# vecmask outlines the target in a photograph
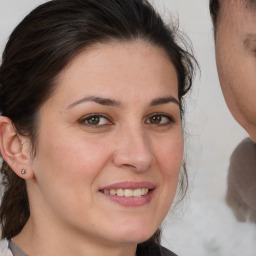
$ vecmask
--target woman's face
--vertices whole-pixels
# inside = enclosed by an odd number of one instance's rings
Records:
[[[31,217],[45,229],[51,226],[51,232],[61,235],[68,234],[73,237],[78,234],[96,243],[137,243],[148,239],[158,228],[170,207],[176,191],[179,171],[183,155],[183,139],[178,98],[178,85],[176,72],[165,52],[160,48],[141,42],[132,42],[128,43],[112,43],[95,45],[78,55],[61,73],[58,78],[56,91],[42,106],[39,113],[39,123],[37,153],[30,161],[34,174],[34,180],[27,183],[31,206]],[[63,232],[64,228],[70,232]]]

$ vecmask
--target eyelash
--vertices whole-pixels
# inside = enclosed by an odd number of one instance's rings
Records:
[[[92,128],[99,128],[111,125],[113,125],[113,123],[110,119],[110,118],[104,115],[100,114],[90,114],[86,116],[85,116],[79,120],[79,123]],[[172,116],[161,113],[155,113],[149,116],[148,116],[145,122],[147,124],[153,125],[156,126],[166,126],[171,124],[175,122],[174,118]],[[163,118],[164,118],[168,119],[163,123],[154,123],[150,122],[150,118],[152,122],[153,117],[154,118],[156,118],[155,121],[158,122],[160,117],[160,122],[162,122]],[[100,119],[105,119],[106,121],[106,123],[102,124],[99,123],[103,121]],[[96,124],[89,123],[92,122],[96,121]],[[97,122],[98,120],[98,124]]]

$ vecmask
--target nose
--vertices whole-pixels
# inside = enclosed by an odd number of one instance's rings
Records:
[[[152,151],[149,138],[143,129],[128,129],[124,131],[118,136],[118,140],[115,145],[117,149],[114,154],[113,159],[114,164],[119,167],[127,167],[131,168],[136,171],[141,172],[148,170],[151,167],[155,160],[155,157]]]

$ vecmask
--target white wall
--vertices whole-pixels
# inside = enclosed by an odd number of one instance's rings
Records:
[[[234,121],[226,106],[220,89],[215,66],[213,37],[208,8],[208,0],[155,0],[154,3],[167,19],[170,15],[175,19],[179,16],[180,29],[188,34],[193,43],[196,56],[201,68],[201,76],[197,77],[192,94],[188,96],[187,117],[186,127],[188,132],[187,149],[188,170],[190,178],[190,188],[188,194],[181,207],[170,213],[164,225],[164,245],[173,250],[180,256],[242,256],[256,256],[256,224],[237,222],[232,211],[226,205],[224,201],[227,185],[227,171],[229,163],[229,158],[233,150],[240,141],[247,136],[245,132]],[[45,1],[35,0],[0,0],[0,49],[2,49],[7,40],[8,36],[14,27],[32,8]]]

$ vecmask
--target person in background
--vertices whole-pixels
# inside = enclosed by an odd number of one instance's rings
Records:
[[[216,55],[216,61],[219,78],[222,90],[227,104],[234,117],[237,121],[248,133],[250,137],[245,139],[239,144],[231,155],[228,173],[228,187],[226,197],[226,201],[233,211],[237,220],[243,222],[247,221],[256,222],[256,207],[255,203],[256,181],[256,84],[256,0],[210,0],[210,12],[212,19],[214,28]]]
[[[0,147],[3,160],[2,169],[4,192],[0,209],[2,236],[0,256],[46,256],[64,255],[69,256],[99,256],[171,256],[176,255],[160,245],[160,225],[171,206],[178,186],[179,194],[183,198],[187,185],[187,174],[183,164],[183,134],[184,96],[191,88],[196,61],[185,46],[178,45],[177,30],[164,24],[160,16],[146,0],[56,0],[46,2],[32,11],[13,31],[5,48],[0,69]]]
[[[216,61],[219,78],[222,90],[227,104],[232,114],[237,121],[248,133],[253,141],[256,142],[256,62],[255,58],[256,56],[256,1],[252,0],[210,0],[210,11],[214,28],[216,52]]]

